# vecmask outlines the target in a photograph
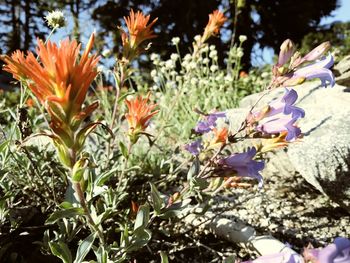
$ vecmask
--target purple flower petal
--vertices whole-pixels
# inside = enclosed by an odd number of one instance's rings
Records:
[[[191,143],[185,145],[184,147],[187,151],[193,155],[199,155],[199,154],[201,150],[202,148],[203,150],[203,145],[201,143],[201,139],[199,139]]]
[[[305,114],[304,110],[300,108],[293,105],[296,101],[298,97],[298,95],[296,91],[292,89],[285,89],[286,92],[282,98],[274,101],[269,104],[270,109],[267,116],[270,117],[274,115],[276,115],[283,112],[286,115],[292,114],[293,119],[294,118],[301,118],[305,116]]]
[[[223,169],[228,170],[233,170],[239,175],[237,176],[247,177],[251,177],[257,179],[259,183],[259,187],[262,187],[263,183],[263,179],[260,173],[259,172],[264,169],[265,165],[263,161],[256,161],[251,159],[256,155],[256,150],[253,146],[253,148],[249,148],[246,152],[242,153],[234,154],[228,157],[222,159],[217,162],[221,165],[223,165]]]
[[[224,112],[215,112],[217,113],[208,114],[203,121],[199,121],[194,129],[195,131],[196,132],[202,134],[210,132],[212,129],[212,128],[216,127],[216,120],[219,118],[224,118],[226,117],[226,113]]]
[[[276,116],[273,118],[266,118],[262,120],[256,128],[258,131],[268,134],[276,134],[287,131],[286,141],[290,141],[295,140],[301,133],[301,132],[300,128],[299,128],[294,125],[297,119],[298,118],[294,118],[291,116],[283,115],[280,117]]]
[[[321,44],[315,48],[307,54],[302,58],[302,61],[313,61],[317,59],[323,55],[323,54],[329,50],[331,46],[329,41],[328,41]]]
[[[322,263],[343,263],[350,262],[350,257],[349,253],[350,245],[350,240],[349,240],[345,238],[336,238],[334,242],[334,244],[331,244],[326,247],[325,248],[320,250],[318,257],[319,262]]]
[[[323,86],[326,86],[327,82],[333,87],[335,84],[335,79],[332,71],[328,69],[334,64],[333,55],[329,55],[314,63],[299,69],[295,72],[292,78],[298,78],[303,77],[307,79],[308,80],[316,78],[319,78],[321,81]]]
[[[295,253],[287,252],[286,252],[275,253],[277,254],[266,255],[262,256],[252,261],[247,261],[241,263],[304,263],[304,261],[300,255]]]

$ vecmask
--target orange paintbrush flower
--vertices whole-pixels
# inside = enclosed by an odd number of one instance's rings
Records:
[[[85,50],[79,60],[80,45],[75,40],[71,41],[67,39],[61,42],[59,46],[49,41],[45,45],[42,40],[38,40],[38,46],[36,50],[37,58],[32,52],[28,52],[25,57],[24,52],[18,51],[14,52],[11,56],[5,56],[1,57],[6,63],[4,70],[12,73],[14,78],[25,83],[34,94],[45,107],[51,118],[50,126],[53,132],[50,136],[54,139],[57,148],[61,159],[68,166],[74,164],[69,160],[70,156],[68,148],[76,153],[80,151],[87,135],[97,124],[91,123],[83,128],[80,127],[84,119],[92,113],[98,106],[98,102],[93,103],[83,108],[83,104],[89,87],[97,74],[96,66],[99,59],[96,55],[88,56],[94,41],[94,36],[92,33]]]
[[[96,55],[89,57],[88,55],[92,47],[94,39],[94,35],[92,34],[85,50],[80,60],[78,62],[80,47],[75,40],[71,41],[67,39],[60,43],[60,47],[48,41],[46,45],[40,40],[38,40],[38,46],[36,50],[40,63],[36,58],[32,52],[28,52],[26,58],[23,52],[19,51],[14,52],[11,57],[5,56],[2,58],[6,63],[4,70],[13,74],[14,78],[21,80],[27,80],[28,86],[36,96],[42,103],[46,103],[50,101],[56,102],[60,104],[65,108],[72,107],[77,111],[79,111],[84,101],[88,89],[91,83],[97,74],[96,65],[99,59]]]
[[[220,27],[224,24],[227,19],[224,15],[223,13],[218,10],[214,10],[212,14],[209,14],[209,20],[204,32],[203,37],[203,42],[205,42],[209,37],[214,36],[218,34],[220,30]]]
[[[132,9],[129,16],[128,17],[124,17],[128,30],[129,34],[129,38],[128,40],[131,48],[135,48],[141,44],[144,40],[155,38],[156,36],[153,32],[151,28],[154,25],[158,18],[155,18],[152,22],[148,24],[148,23],[150,19],[150,15],[146,16],[141,12],[137,10],[136,15]]]
[[[128,112],[125,116],[129,126],[129,131],[128,133],[132,143],[135,143],[138,139],[140,134],[145,131],[148,126],[150,120],[153,116],[159,112],[159,110],[153,111],[158,104],[149,104],[150,92],[145,99],[139,96],[135,99],[131,100],[125,100],[126,104],[128,108]]]
[[[224,128],[219,129],[215,128],[213,128],[214,135],[214,139],[212,140],[211,145],[214,145],[219,143],[221,144],[226,142],[228,135],[228,129],[224,127]]]

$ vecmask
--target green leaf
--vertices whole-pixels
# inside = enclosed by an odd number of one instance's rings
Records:
[[[46,224],[52,224],[59,220],[60,219],[64,218],[68,218],[73,217],[78,215],[82,215],[84,214],[84,210],[81,208],[76,207],[72,207],[64,210],[61,210],[53,212],[46,221]]]
[[[128,151],[126,146],[121,142],[119,142],[120,149],[122,154],[124,157],[124,158],[128,158]]]
[[[65,243],[61,241],[57,241],[59,242],[49,242],[49,246],[52,253],[54,255],[58,257],[65,263],[71,263],[72,261],[72,256],[70,251]]]
[[[152,236],[150,230],[141,228],[138,228],[134,233],[132,237],[131,244],[124,250],[128,252],[138,250],[147,244],[150,240]]]
[[[168,263],[169,261],[168,262],[168,257],[166,253],[164,251],[160,251],[161,261],[161,263]]]
[[[4,151],[5,148],[8,147],[8,146],[10,142],[10,140],[7,140],[1,143],[0,144],[0,152]]]
[[[196,159],[193,162],[187,174],[187,181],[191,181],[194,176],[197,175],[198,175],[200,168],[200,163],[198,158],[196,155]]]
[[[73,204],[67,201],[62,202],[59,206],[59,207],[63,209],[68,209],[74,207],[71,205]]]
[[[98,186],[102,186],[107,180],[114,175],[115,175],[116,171],[118,171],[118,167],[116,167],[112,169],[107,172],[102,174],[96,179],[94,184]]]
[[[96,233],[92,233],[79,245],[74,263],[81,263],[84,259],[91,249],[94,241],[96,237]]]
[[[103,246],[100,246],[97,251],[94,251],[95,255],[96,255],[97,263],[107,263],[108,255]]]
[[[151,196],[154,210],[158,216],[161,212],[161,209],[163,205],[163,200],[160,195],[156,187],[153,183],[150,183],[151,189]]]
[[[196,178],[192,180],[191,181],[192,186],[197,187],[202,190],[208,187],[209,186],[209,182],[205,179],[200,178]]]
[[[77,199],[76,199],[74,194],[75,192],[72,186],[71,180],[70,182],[69,180],[69,184],[65,193],[65,202],[71,203],[74,204],[74,203],[77,204],[79,203]]]
[[[134,231],[135,231],[140,228],[141,229],[147,228],[146,227],[149,221],[150,217],[149,218],[150,210],[149,205],[145,204],[140,206],[137,214],[134,226]]]
[[[118,104],[119,104],[124,101],[124,100],[127,96],[135,94],[135,92],[128,92],[120,96],[118,100]]]
[[[223,260],[223,263],[232,263],[236,262],[236,257],[233,255],[232,255],[228,257]]]
[[[167,208],[163,210],[161,215],[159,217],[162,219],[166,219],[180,215],[186,207],[190,204],[192,200],[189,197],[188,199],[184,199],[183,201],[176,203]]]
[[[120,245],[126,247],[129,245],[129,233],[128,228],[129,227],[125,226],[124,231],[121,235],[120,238]]]

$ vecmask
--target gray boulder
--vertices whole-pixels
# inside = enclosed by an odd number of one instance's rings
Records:
[[[338,62],[337,65],[334,66],[334,72],[336,76],[336,81],[339,85],[343,85],[349,87],[350,85],[350,55],[348,55]]]
[[[264,176],[268,176],[272,173],[291,173],[295,172],[299,173],[311,184],[321,192],[329,197],[336,202],[350,211],[350,93],[348,89],[342,86],[337,85],[333,88],[328,88],[320,87],[318,82],[309,82],[293,88],[298,92],[299,97],[297,105],[305,110],[306,114],[305,118],[301,119],[298,124],[301,128],[304,135],[301,141],[290,144],[286,150],[282,150],[270,155],[270,162],[268,163],[264,172]],[[259,98],[260,94],[253,94],[243,99],[240,105],[241,107],[240,112],[248,110],[255,102]],[[273,91],[262,99],[258,105],[264,105],[274,99],[282,96],[284,92],[284,88],[280,88]]]

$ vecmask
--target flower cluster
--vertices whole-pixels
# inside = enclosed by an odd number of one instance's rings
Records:
[[[214,164],[214,172],[216,176],[227,178],[234,176],[256,178],[259,183],[259,188],[264,183],[260,172],[264,167],[264,161],[257,161],[253,160],[257,153],[256,149],[253,147],[247,149],[247,151],[240,153],[235,153],[227,157],[221,157],[216,160]],[[226,117],[226,112],[217,112],[205,115],[204,114],[204,119],[198,122],[194,130],[195,133],[202,135],[207,135],[211,139],[207,139],[203,136],[204,144],[201,138],[195,141],[185,145],[185,149],[193,155],[197,156],[202,152],[204,153],[210,151],[217,146],[224,147],[228,141],[229,132],[227,127],[218,127],[218,121]]]
[[[129,61],[132,60],[144,50],[139,47],[145,41],[156,37],[152,30],[152,27],[156,22],[158,18],[156,18],[151,22],[149,24],[150,16],[151,15],[145,16],[142,12],[138,11],[135,14],[132,9],[129,16],[124,18],[126,24],[128,29],[128,34],[120,28],[122,38],[123,52],[123,58]]]
[[[192,155],[197,155],[200,153],[199,149],[211,149],[216,146],[220,145],[225,144],[228,137],[228,129],[225,127],[217,127],[218,125],[217,123],[220,118],[222,120],[226,118],[226,112],[216,112],[205,115],[203,120],[199,121],[193,131],[197,134],[202,135],[207,135],[204,139],[205,147],[202,143],[202,139],[199,139],[186,145],[185,144],[185,149],[189,151]]]
[[[222,26],[227,20],[223,13],[218,10],[214,10],[212,14],[209,14],[209,19],[208,23],[205,28],[202,38],[202,42],[204,42],[212,36],[217,36],[215,35],[219,34],[219,31]]]
[[[273,66],[273,78],[271,84],[271,88],[282,86],[288,87],[300,84],[307,80],[318,78],[322,81],[322,85],[330,84],[333,87],[335,83],[334,77],[330,69],[330,68],[334,63],[332,55],[323,56],[330,48],[330,43],[325,41],[303,57],[298,51],[295,51],[295,46],[291,40],[286,39],[281,46],[277,64]]]
[[[129,130],[128,134],[131,142],[136,143],[138,139],[141,134],[146,134],[145,131],[149,124],[150,119],[160,111],[158,110],[153,111],[157,105],[148,103],[150,95],[148,92],[147,98],[143,98],[140,96],[132,100],[124,100],[128,108],[128,113],[124,114],[129,126]]]
[[[260,172],[264,167],[264,162],[254,160],[255,156],[259,156],[264,153],[278,148],[287,146],[288,144],[297,140],[301,135],[301,130],[297,124],[298,120],[305,117],[305,111],[301,108],[295,105],[299,96],[296,91],[288,86],[292,86],[301,83],[306,80],[316,78],[320,78],[325,87],[328,83],[334,86],[334,77],[329,68],[334,64],[332,55],[322,56],[329,48],[328,42],[322,44],[303,57],[296,51],[294,45],[290,40],[286,40],[282,45],[277,64],[273,66],[273,76],[269,89],[281,86],[285,86],[285,93],[279,98],[272,101],[264,107],[259,110],[254,110],[255,106],[252,107],[244,122],[236,133],[229,133],[228,129],[217,126],[217,120],[225,116],[225,114],[220,112],[204,115],[204,119],[198,122],[193,132],[204,136],[199,139],[186,145],[185,149],[195,156],[200,156],[201,153],[208,153],[217,146],[221,146],[218,152],[212,156],[209,162],[209,166],[212,170],[208,172],[213,176],[228,178],[227,183],[231,183],[232,176],[257,178],[260,188],[264,182]],[[246,138],[257,138],[259,143],[253,142],[255,146],[242,153],[235,153],[227,157],[223,156],[221,151],[229,144],[243,140]],[[206,138],[210,134],[212,134],[208,143]],[[239,133],[241,138],[236,138]],[[241,78],[244,78],[243,73]]]
[[[81,129],[82,124],[98,106],[98,102],[93,103],[85,107],[83,105],[89,87],[97,74],[96,66],[100,58],[95,55],[89,56],[94,40],[94,34],[92,34],[84,52],[78,61],[80,46],[76,41],[65,40],[58,45],[49,41],[45,44],[42,40],[38,40],[37,53],[40,63],[32,52],[28,52],[26,56],[20,51],[16,51],[10,56],[6,56],[2,57],[6,64],[4,70],[12,73],[14,78],[24,82],[45,107],[51,118],[50,126],[53,132],[52,136],[59,151],[63,163],[69,166],[73,165],[71,156],[69,149],[74,149],[75,155],[80,151],[87,135],[95,125],[90,124]]]

